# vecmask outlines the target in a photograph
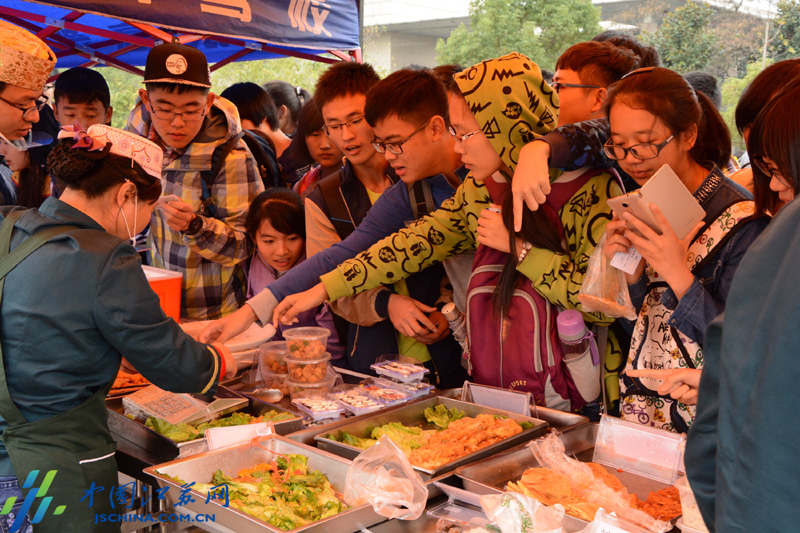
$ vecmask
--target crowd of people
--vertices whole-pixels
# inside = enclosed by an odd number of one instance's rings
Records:
[[[256,323],[284,328],[310,324],[331,330],[328,346],[334,366],[365,373],[381,354],[400,354],[424,364],[438,389],[457,387],[468,381],[529,392],[538,404],[597,418],[602,411],[645,426],[687,434],[686,472],[710,531],[783,531],[797,523],[794,453],[800,432],[786,421],[799,371],[791,357],[797,344],[795,242],[800,209],[793,202],[800,178],[800,60],[781,61],[763,70],[742,95],[735,122],[748,147],[744,158],[731,155],[731,134],[720,114],[717,81],[702,71],[681,75],[660,65],[658,51],[623,33],[607,32],[565,50],[551,75],[516,51],[469,66],[401,69],[382,79],[368,63],[340,62],[324,71],[312,93],[284,82],[238,83],[215,95],[205,55],[189,45],[161,44],[149,53],[138,99],[123,131],[109,127],[113,110],[108,86],[97,69],[71,68],[58,76],[52,103],[40,97],[56,56],[34,36],[0,20],[0,51],[16,61],[0,64],[0,148],[7,174],[0,185],[4,205],[0,237],[2,301],[0,387],[0,501],[20,493],[18,481],[37,469],[57,468],[82,483],[89,463],[99,477],[113,475],[113,442],[97,410],[119,366],[134,367],[155,384],[173,391],[213,392],[220,379],[237,367],[222,343]],[[606,200],[640,188],[667,164],[705,212],[704,219],[681,238],[656,206],[650,206],[660,232],[628,213],[619,218]],[[625,279],[636,321],[585,310],[579,296],[591,256],[627,253],[633,247],[642,257]],[[565,308],[580,311],[599,339],[601,394],[588,394],[558,341],[556,318]],[[183,274],[181,318],[212,321],[196,342],[162,313],[139,265],[141,259],[130,243],[147,234],[146,263]],[[461,340],[442,310],[451,303],[464,316],[466,341]],[[62,438],[63,443],[44,443],[45,422]],[[31,130],[50,134],[53,144],[34,143]],[[56,492],[73,502],[66,485]]]

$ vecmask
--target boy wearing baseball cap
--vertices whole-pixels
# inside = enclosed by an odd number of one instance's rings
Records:
[[[231,313],[245,301],[246,285],[242,263],[254,251],[244,228],[248,205],[263,188],[255,159],[242,139],[237,109],[227,100],[217,98],[211,91],[210,73],[205,56],[197,49],[182,44],[164,44],[154,48],[148,55],[145,70],[145,88],[139,91],[140,99],[130,115],[127,129],[158,143],[164,150],[162,177],[163,198],[151,221],[150,243],[154,266],[183,273],[182,317],[197,319],[214,319]]]

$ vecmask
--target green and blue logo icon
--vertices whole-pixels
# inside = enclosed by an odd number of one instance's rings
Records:
[[[34,470],[29,473],[21,488],[24,489],[30,489],[26,496],[23,504],[18,512],[10,529],[10,533],[16,533],[20,529],[25,518],[28,514],[37,497],[42,497],[41,502],[31,521],[32,524],[37,524],[43,519],[52,501],[52,497],[46,495],[54,478],[58,470],[51,470],[47,472],[40,487],[36,488],[32,488],[40,471]],[[12,496],[8,498],[0,511],[0,516],[8,515],[16,502],[17,498]],[[62,514],[66,508],[65,504],[55,507],[53,514],[57,516]]]

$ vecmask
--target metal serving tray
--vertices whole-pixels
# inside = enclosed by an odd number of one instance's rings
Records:
[[[528,468],[535,468],[540,466],[533,453],[525,444],[502,454],[456,469],[455,473],[462,481],[465,490],[479,494],[494,494],[504,492],[508,482],[518,482]],[[565,446],[565,453],[583,462],[592,462],[594,447],[600,424],[592,423],[565,431],[560,437]],[[636,494],[640,500],[645,501],[650,493],[670,486],[644,477],[610,468],[604,467],[610,473],[619,479],[629,492]],[[582,530],[587,524],[587,522],[565,514],[563,526],[568,533]]]
[[[147,468],[145,472],[156,479],[160,487],[170,487],[167,496],[175,503],[177,496],[181,494],[181,485],[167,476],[176,477],[188,483],[209,483],[215,471],[220,470],[229,475],[236,475],[238,471],[275,459],[277,454],[301,454],[309,458],[308,466],[325,474],[337,492],[344,493],[350,462],[334,455],[293,441],[281,436],[273,435],[259,441],[260,446],[248,444],[199,454],[194,456]],[[225,508],[221,500],[213,500],[206,504],[206,496],[192,490],[194,501],[183,506],[196,514],[215,514],[215,525],[220,525],[235,531],[252,533],[257,532],[284,532],[276,527],[232,507]],[[314,533],[350,533],[381,522],[386,519],[375,513],[371,505],[365,504],[291,531]]]
[[[465,412],[467,417],[474,417],[481,414],[503,415],[519,423],[528,422],[534,426],[516,435],[433,469],[428,469],[414,466],[415,470],[420,472],[424,480],[439,476],[462,465],[468,464],[544,434],[548,423],[537,419],[447,398],[435,397],[388,411],[380,411],[372,415],[363,415],[359,421],[338,427],[336,431],[345,431],[359,437],[368,437],[374,428],[393,422],[398,422],[404,425],[421,427],[426,430],[435,428],[425,420],[423,413],[424,409],[441,404],[448,408],[456,408]],[[349,459],[356,457],[364,450],[335,441],[325,436],[331,432],[323,432],[315,436],[317,447]]]
[[[177,443],[149,428],[139,421],[133,420],[125,416],[121,398],[106,399],[109,428],[113,437],[118,436],[136,444],[152,453],[162,462],[170,461],[180,456],[186,456],[201,452],[206,450],[205,439],[197,439],[181,443]],[[248,400],[248,405],[236,410],[254,416],[258,416],[271,410],[281,413],[290,411],[252,398],[248,398],[224,387],[218,387],[216,398],[240,398]],[[300,430],[302,426],[302,417],[295,419],[274,423],[274,429],[280,436]]]
[[[578,414],[557,410],[541,406],[536,406],[531,404],[531,412],[533,416],[541,420],[548,422],[549,427],[563,431],[567,428],[575,426],[589,424],[590,420],[586,417]],[[463,388],[455,388],[442,391],[437,394],[442,397],[461,400]]]

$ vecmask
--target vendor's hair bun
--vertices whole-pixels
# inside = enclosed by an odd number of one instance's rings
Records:
[[[50,174],[63,182],[67,185],[72,185],[77,183],[88,173],[92,170],[97,160],[97,157],[91,157],[87,151],[82,149],[73,149],[70,147],[74,144],[74,140],[70,138],[66,138],[61,140],[52,150],[48,157],[48,166]]]

